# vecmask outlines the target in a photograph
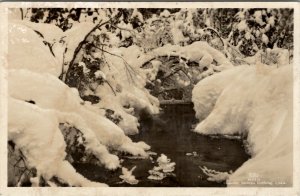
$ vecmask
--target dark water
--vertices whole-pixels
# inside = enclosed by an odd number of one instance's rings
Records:
[[[163,110],[160,114],[152,119],[145,119],[141,121],[140,134],[130,137],[135,141],[144,141],[151,146],[151,151],[155,152],[159,155],[153,156],[154,162],[153,164],[150,159],[143,160],[139,159],[129,159],[124,157],[123,167],[130,169],[134,166],[137,166],[133,173],[140,182],[136,185],[131,185],[123,183],[119,184],[121,180],[119,177],[121,170],[113,171],[108,171],[98,166],[86,164],[76,164],[75,169],[89,179],[106,183],[111,186],[128,186],[151,187],[156,187],[160,186],[167,187],[174,187],[178,186],[189,187],[214,187],[226,186],[224,182],[220,183],[207,181],[207,177],[198,166],[206,166],[207,168],[219,171],[234,171],[246,161],[249,157],[245,152],[242,141],[225,139],[226,138],[212,138],[200,135],[191,131],[193,125],[197,123],[192,104],[178,104],[176,105],[165,105],[161,106]],[[163,152],[171,161],[176,163],[174,175],[167,177],[161,181],[150,180],[146,178],[150,175],[147,171],[157,166],[156,159]],[[198,156],[187,156],[186,153],[191,153],[196,151]]]

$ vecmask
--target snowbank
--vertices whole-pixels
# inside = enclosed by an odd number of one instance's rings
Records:
[[[134,155],[138,155],[147,156],[143,148],[141,148],[139,144],[133,143],[130,138],[128,138],[120,128],[112,122],[104,117],[97,109],[83,102],[80,98],[76,89],[72,89],[70,88],[56,77],[48,74],[40,74],[25,70],[10,70],[8,75],[9,85],[8,89],[9,95],[15,98],[26,101],[34,101],[36,105],[46,109],[54,109],[63,112],[67,112],[76,114],[85,122],[87,127],[92,130],[97,137],[96,138],[103,144],[118,150],[128,152]],[[150,146],[145,146],[146,150]]]
[[[226,183],[229,185],[252,185],[257,186],[274,185],[272,186],[281,185],[287,186],[292,184],[292,91],[293,83],[292,66],[284,66],[277,69],[273,67],[268,67],[263,65],[251,66],[242,66],[219,73],[205,79],[197,84],[193,91],[193,96],[194,108],[196,112],[196,117],[202,120],[195,129],[196,132],[203,134],[239,134],[247,136],[248,150],[252,157],[230,176]]]
[[[85,35],[96,25],[91,23],[78,24],[68,31],[63,32],[57,27],[52,24],[39,24],[23,21],[13,20],[10,25],[9,48],[10,51],[8,59],[10,63],[9,68],[20,69],[28,69],[36,72],[45,73],[49,73],[56,76],[60,75],[62,71],[68,69],[68,64],[71,60],[74,52],[79,42],[83,40]],[[137,69],[135,62],[141,52],[137,52],[139,48],[133,48],[137,53],[134,53],[126,48],[116,49],[112,53],[120,54],[120,57],[107,54],[107,60],[110,64],[103,69],[103,75],[107,77],[107,81],[112,84],[114,89],[120,90],[116,97],[112,92],[111,86],[105,85],[101,85],[96,90],[96,94],[100,94],[102,102],[94,107],[112,109],[116,114],[114,115],[120,115],[122,119],[119,125],[127,134],[133,134],[138,133],[138,127],[139,125],[137,117],[139,112],[143,110],[151,114],[158,113],[159,109],[159,104],[158,100],[150,95],[148,91],[143,88],[146,83],[144,73],[137,74],[138,70],[132,72],[132,77],[137,81],[132,81],[126,73],[133,70],[123,72],[125,68],[123,57],[135,69]],[[51,45],[51,48],[42,43],[45,41]],[[48,29],[53,27],[53,31],[49,32]],[[129,109],[124,109],[124,106],[129,106]],[[131,111],[136,110],[135,113]],[[35,58],[37,56],[40,58]],[[62,67],[64,63],[64,68]]]
[[[64,159],[66,155],[65,150],[66,145],[62,133],[58,127],[60,122],[59,118],[64,118],[65,114],[52,110],[42,109],[37,106],[17,99],[9,98],[8,105],[8,139],[14,141],[17,148],[21,150],[26,159],[27,164],[31,168],[35,168],[37,171],[38,179],[41,175],[46,181],[50,180],[53,176],[60,178],[62,182],[66,182],[71,186],[107,186],[104,184],[91,182],[76,172],[74,168]]]
[[[65,59],[58,57],[64,53],[54,53],[60,51],[65,51],[65,46],[58,41],[59,31],[53,34],[45,32],[47,25],[33,24],[20,24],[17,22],[12,22],[9,27],[9,53],[8,88],[10,99],[9,108],[9,137],[24,154],[30,167],[37,169],[37,177],[31,180],[34,185],[38,185],[40,175],[47,181],[55,176],[71,186],[105,186],[105,184],[91,182],[76,172],[74,168],[65,159],[66,154],[65,152],[66,144],[59,128],[59,123],[67,123],[75,127],[81,131],[85,140],[83,144],[87,150],[96,156],[97,159],[109,169],[114,169],[120,166],[120,162],[117,156],[109,153],[108,148],[144,157],[149,156],[146,152],[150,147],[143,142],[134,143],[130,138],[125,135],[123,130],[106,118],[101,110],[97,106],[93,106],[88,102],[84,102],[79,96],[77,89],[73,89],[69,87],[57,78],[62,72],[62,64],[61,60],[68,60],[67,55]],[[75,32],[68,32],[73,35],[65,38],[73,43],[78,43],[82,36]],[[53,43],[62,44],[56,50],[48,45]],[[138,103],[134,95],[126,100]],[[70,51],[75,50],[75,45],[72,45]],[[72,40],[72,36],[76,36],[76,40]],[[42,31],[37,33],[32,29],[38,29],[35,31]],[[110,105],[115,100],[110,100]],[[84,27],[92,25],[85,24]],[[49,42],[44,44],[43,41]],[[147,101],[144,105],[148,105]]]

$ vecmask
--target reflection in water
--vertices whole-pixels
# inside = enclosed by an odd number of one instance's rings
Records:
[[[192,127],[197,121],[194,113],[192,104],[177,104],[175,105],[162,105],[162,112],[157,116],[141,120],[140,134],[130,137],[135,141],[144,141],[151,146],[151,151],[156,152],[158,156],[153,156],[154,162],[149,159],[144,160],[136,159],[128,159],[124,158],[123,167],[130,169],[136,165],[136,169],[132,172],[139,181],[138,185],[120,184],[120,179],[121,169],[114,171],[107,171],[100,167],[87,164],[79,164],[75,165],[76,169],[85,176],[90,179],[106,183],[111,186],[139,186],[143,187],[160,186],[182,186],[186,187],[207,186],[225,186],[225,183],[220,183],[207,181],[207,177],[198,166],[206,166],[207,168],[219,171],[234,171],[246,161],[249,157],[245,152],[242,141],[220,138],[218,139],[200,135],[191,131]],[[176,163],[174,175],[169,175],[161,181],[146,179],[149,175],[148,171],[157,165],[156,160],[163,152],[171,161]]]

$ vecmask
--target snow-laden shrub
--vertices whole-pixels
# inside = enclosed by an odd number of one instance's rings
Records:
[[[244,55],[249,56],[253,56],[257,52],[262,49],[277,47],[288,49],[293,48],[293,10],[291,9],[241,9],[235,16],[235,21],[233,24],[232,29],[228,37],[228,42],[237,47]]]

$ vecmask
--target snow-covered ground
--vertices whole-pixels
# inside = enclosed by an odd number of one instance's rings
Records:
[[[292,102],[293,77],[291,64],[279,68],[267,66],[259,63],[255,66],[240,66],[214,75],[199,82],[195,87],[193,91],[193,100],[197,118],[202,121],[196,126],[195,131],[202,134],[238,134],[246,136],[247,140],[247,149],[253,158],[246,162],[228,178],[227,183],[230,186],[250,185],[254,186],[277,185],[292,185],[292,180],[293,134],[292,121],[293,117]]]

